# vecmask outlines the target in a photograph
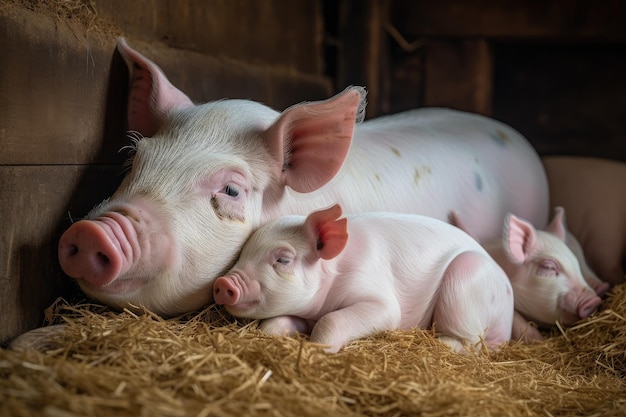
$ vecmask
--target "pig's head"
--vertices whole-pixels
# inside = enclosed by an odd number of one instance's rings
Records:
[[[527,318],[545,324],[553,324],[558,321],[564,324],[571,324],[588,316],[596,310],[601,301],[592,288],[588,285],[583,277],[579,263],[576,257],[566,244],[566,229],[563,209],[558,207],[554,218],[544,231],[538,231],[529,223],[509,213],[505,221],[503,237],[504,254],[508,260],[503,266],[511,281],[515,298],[515,308]]]
[[[355,122],[362,120],[364,109],[364,90],[355,86],[326,101],[299,104],[279,113],[261,104],[246,100],[225,100],[197,105],[170,83],[158,67],[121,40],[117,46],[131,69],[131,85],[128,108],[128,127],[137,139],[131,146],[133,154],[127,175],[117,191],[64,233],[59,242],[59,260],[64,271],[77,282],[87,295],[117,308],[143,306],[160,314],[171,315],[196,309],[212,302],[212,282],[233,264],[245,240],[278,201],[287,185],[298,192],[310,192],[324,185],[338,172],[349,149]]]
[[[323,261],[334,258],[341,253],[347,242],[347,220],[341,217],[341,208],[337,205],[328,209],[311,213],[306,219],[301,216],[287,216],[263,226],[252,235],[245,245],[235,266],[225,275],[216,280],[213,287],[214,299],[216,303],[225,305],[227,310],[235,316],[262,319],[285,315],[308,316],[324,302],[324,296],[319,291],[324,285],[325,275]]]

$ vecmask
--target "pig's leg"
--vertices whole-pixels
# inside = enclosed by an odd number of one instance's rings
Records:
[[[286,336],[293,336],[297,333],[309,335],[311,332],[312,327],[308,321],[302,318],[293,316],[280,316],[271,318],[262,321],[259,328],[265,333]]]
[[[351,341],[366,337],[380,331],[397,329],[400,324],[401,312],[397,301],[379,301],[360,302],[345,308],[331,312],[323,316],[318,320],[313,328],[310,339],[313,342],[328,345],[328,352],[336,352]]]
[[[534,341],[542,341],[543,337],[540,332],[525,319],[519,312],[515,311],[514,314],[511,339],[527,343]]]
[[[469,251],[460,254],[451,262],[444,273],[433,316],[434,327],[441,335],[441,340],[449,345],[453,350],[463,352],[465,344],[476,345],[482,337],[487,345],[494,348],[509,340],[511,336],[514,308],[513,292],[508,278],[504,272],[487,254]]]

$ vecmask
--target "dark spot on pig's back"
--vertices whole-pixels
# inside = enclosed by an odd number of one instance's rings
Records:
[[[497,143],[502,146],[507,146],[510,140],[507,134],[503,131],[498,129],[493,133],[490,134],[491,138]]]
[[[483,180],[481,176],[478,172],[474,172],[474,180],[475,188],[480,192],[482,192],[483,188]]]

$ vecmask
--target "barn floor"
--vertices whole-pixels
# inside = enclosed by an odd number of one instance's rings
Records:
[[[43,415],[53,417],[86,416],[352,416],[362,415],[381,416],[573,416],[626,415],[626,285],[614,289],[595,315],[566,330],[555,329],[544,342],[528,345],[514,343],[495,353],[479,352],[466,355],[454,354],[436,340],[433,332],[420,330],[387,332],[352,344],[338,354],[325,354],[320,347],[303,340],[266,336],[255,330],[256,322],[235,324],[214,305],[197,314],[166,320],[149,313],[138,316],[129,312],[115,313],[103,307],[87,304],[72,306],[60,300],[47,310],[48,323],[65,325],[42,350],[0,350],[0,416]]]

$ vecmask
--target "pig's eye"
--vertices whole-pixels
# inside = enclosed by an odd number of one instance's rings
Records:
[[[291,251],[283,248],[282,250],[278,250],[274,252],[273,257],[273,267],[276,268],[281,269],[284,267],[291,265],[296,255]]]
[[[538,266],[538,276],[548,277],[559,276],[559,270],[558,265],[555,261],[551,260],[542,260]]]
[[[223,191],[225,194],[231,197],[236,197],[238,196],[240,192],[237,188],[230,184],[228,184],[224,187]]]

